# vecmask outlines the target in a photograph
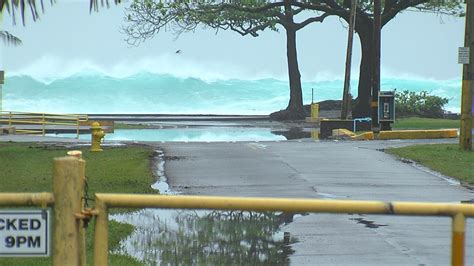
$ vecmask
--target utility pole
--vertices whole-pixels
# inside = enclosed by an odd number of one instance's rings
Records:
[[[473,105],[473,94],[474,66],[473,62],[474,58],[474,8],[474,0],[466,0],[466,11],[465,34],[465,40],[464,45],[468,50],[466,55],[468,60],[465,60],[468,62],[459,62],[463,64],[463,80],[462,85],[461,108],[461,115],[460,142],[460,148],[468,151],[472,150],[472,117],[473,113],[472,109]]]
[[[356,18],[356,13],[358,0],[352,0],[351,6],[349,23],[348,40],[346,58],[345,75],[343,95],[342,105],[341,112],[341,119],[347,119],[348,114],[350,105],[351,98],[349,96],[350,83],[351,73],[351,64],[352,56],[353,40],[354,30]]]
[[[380,131],[378,120],[378,99],[380,88],[380,75],[381,53],[381,0],[374,0],[374,8],[373,31],[373,64],[372,87],[372,100],[371,104],[372,114],[372,131]]]

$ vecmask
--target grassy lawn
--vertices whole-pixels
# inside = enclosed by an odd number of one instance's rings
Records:
[[[403,118],[397,119],[393,125],[393,129],[437,129],[456,128],[460,128],[460,120],[442,119],[412,117],[409,118]]]
[[[469,152],[460,150],[458,144],[436,144],[432,145],[419,145],[400,148],[388,149],[386,152],[405,158],[413,160],[447,176],[456,178],[464,182],[474,185],[474,152]]]
[[[154,181],[149,165],[149,157],[152,152],[151,148],[136,146],[105,148],[103,153],[89,153],[88,147],[82,148],[83,157],[86,161],[86,174],[89,186],[89,195],[93,196],[95,192],[146,193],[156,193],[150,186]],[[64,156],[69,149],[58,147],[33,144],[0,143],[0,192],[35,192],[52,191],[52,168],[53,158]],[[121,240],[129,235],[133,230],[133,226],[110,221],[109,241],[111,250],[115,249]],[[0,258],[0,265],[51,265],[51,258],[30,258],[26,259],[8,258]],[[128,256],[118,255],[111,255],[111,265],[140,265],[137,261]],[[92,249],[93,223],[87,230],[88,265],[92,263]]]

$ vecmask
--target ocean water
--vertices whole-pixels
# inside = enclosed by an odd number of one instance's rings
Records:
[[[247,115],[266,114],[286,108],[289,98],[288,81],[271,78],[255,79],[209,79],[198,77],[187,77],[153,73],[144,71],[122,76],[109,75],[96,71],[87,71],[59,77],[44,79],[24,74],[12,74],[7,76],[3,88],[3,110],[38,112],[69,113],[150,113],[173,114],[242,114]],[[427,91],[434,95],[449,98],[449,103],[445,106],[448,111],[459,112],[460,108],[461,80],[456,79],[444,80],[396,77],[382,78],[382,90],[394,90]],[[311,89],[314,88],[314,101],[318,101],[330,99],[341,99],[343,80],[338,78],[321,78],[314,81],[302,81],[304,103],[311,103]],[[352,94],[357,95],[356,85],[353,85]],[[357,84],[357,80],[353,80],[351,84]]]

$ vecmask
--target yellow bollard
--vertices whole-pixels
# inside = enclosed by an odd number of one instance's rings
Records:
[[[53,184],[54,206],[53,249],[53,265],[79,265],[80,261],[80,239],[79,237],[81,228],[80,221],[76,218],[76,214],[81,212],[81,197],[83,189],[82,185],[81,168],[81,163],[79,159],[72,157],[54,158]]]
[[[309,123],[318,123],[320,122],[319,113],[319,104],[313,103],[311,105],[311,112],[310,117],[306,117],[305,121]]]
[[[319,130],[315,129],[312,129],[311,132],[311,138],[314,140],[319,140]]]
[[[311,119],[315,119],[319,118],[319,104],[313,103],[311,105]]]
[[[93,122],[91,125],[91,150],[89,151],[94,152],[99,152],[103,151],[101,148],[101,142],[105,135],[104,131],[103,131],[98,122]]]

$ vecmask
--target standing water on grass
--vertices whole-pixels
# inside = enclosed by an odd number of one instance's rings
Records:
[[[266,212],[262,213],[245,211],[204,211],[153,209],[145,209],[132,214],[120,214],[111,216],[113,220],[133,224],[136,228],[130,237],[121,243],[121,247],[113,252],[129,255],[143,262],[147,265],[282,265],[289,264],[288,256],[294,252],[289,245],[290,240],[285,239],[284,233],[280,231],[280,227],[294,218],[292,214]]]

